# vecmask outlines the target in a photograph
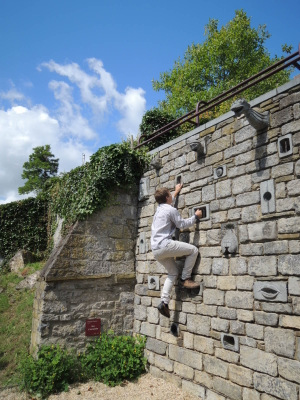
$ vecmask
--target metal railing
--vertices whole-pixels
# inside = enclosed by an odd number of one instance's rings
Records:
[[[199,127],[199,116],[204,113],[212,109],[223,102],[233,97],[251,87],[290,66],[293,65],[300,70],[300,64],[298,63],[300,60],[300,43],[297,51],[261,71],[230,89],[210,100],[206,102],[202,101],[198,102],[195,109],[171,122],[157,130],[153,132],[152,136],[143,142],[140,142],[144,135],[140,136],[137,146],[134,148],[138,148],[150,142],[187,122]],[[196,118],[196,121],[192,120]]]

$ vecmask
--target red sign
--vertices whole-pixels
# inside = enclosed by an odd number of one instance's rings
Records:
[[[101,320],[99,319],[89,319],[91,320],[86,320],[86,324],[85,333],[86,336],[99,336],[101,332]]]

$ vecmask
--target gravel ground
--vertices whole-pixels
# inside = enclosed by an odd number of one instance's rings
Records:
[[[68,392],[50,396],[48,400],[132,400],[168,400],[172,399],[181,400],[199,400],[199,398],[185,392],[180,389],[174,384],[165,381],[161,379],[156,378],[149,374],[145,374],[135,382],[127,382],[124,385],[115,387],[109,387],[101,383],[95,382],[90,382],[83,384],[75,385],[71,386]],[[31,397],[14,389],[0,390],[0,400],[30,400]]]

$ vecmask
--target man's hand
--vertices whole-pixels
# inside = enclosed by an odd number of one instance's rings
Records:
[[[175,187],[175,191],[173,196],[176,197],[179,193],[181,189],[183,186],[183,184],[177,184]]]
[[[199,218],[202,218],[202,210],[198,209],[195,211],[195,216],[196,214],[197,218],[201,219]]]

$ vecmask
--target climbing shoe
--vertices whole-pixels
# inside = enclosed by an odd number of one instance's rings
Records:
[[[195,282],[190,279],[185,279],[187,280],[181,280],[181,283],[184,288],[191,289],[195,289],[200,287],[200,282]]]
[[[166,304],[163,302],[162,302],[157,306],[159,307],[157,307],[160,313],[164,316],[168,318],[170,318],[170,310],[169,312],[168,304]]]

